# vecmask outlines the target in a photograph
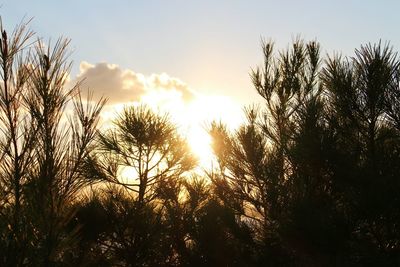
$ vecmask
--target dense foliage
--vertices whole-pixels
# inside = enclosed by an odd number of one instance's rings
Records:
[[[109,130],[99,131],[97,125],[104,99],[97,103],[81,96],[79,84],[69,89],[65,87],[69,68],[65,55],[68,41],[62,40],[45,46],[41,40],[33,41],[34,34],[23,23],[10,35],[1,27],[0,56],[0,266],[400,266],[400,60],[387,44],[365,45],[355,51],[354,57],[321,57],[319,43],[295,40],[290,48],[276,53],[272,42],[262,42],[264,65],[252,70],[251,77],[255,88],[264,101],[262,106],[246,108],[247,122],[233,132],[221,123],[212,123],[209,128],[216,160],[214,168],[201,174],[193,171],[196,161],[186,142],[168,116],[157,114],[144,106],[126,107]]]

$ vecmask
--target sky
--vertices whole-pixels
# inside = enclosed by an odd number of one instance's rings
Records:
[[[158,107],[165,107],[184,126],[197,115],[196,124],[208,119],[220,118],[234,124],[240,122],[242,107],[261,101],[252,86],[249,74],[251,69],[262,63],[261,38],[274,40],[278,49],[285,49],[298,35],[307,40],[316,40],[321,43],[323,55],[337,52],[351,56],[355,49],[368,42],[389,41],[397,52],[400,48],[399,21],[400,1],[344,0],[327,1],[307,0],[258,1],[254,0],[204,0],[200,1],[168,0],[119,1],[85,0],[54,1],[11,0],[0,2],[0,12],[5,28],[10,30],[23,19],[33,18],[29,26],[44,40],[55,40],[61,36],[71,39],[70,47],[72,52],[69,58],[74,62],[71,73],[71,83],[85,78],[84,86],[90,87],[98,96],[103,95],[109,98],[109,105],[116,105],[131,101],[143,101]],[[200,139],[199,134],[194,134],[193,139]]]
[[[79,74],[79,64],[84,61],[92,64],[103,63],[116,64],[123,70],[127,69],[146,75],[166,73],[181,80],[194,90],[199,92],[228,95],[243,104],[253,103],[257,97],[250,82],[249,71],[262,62],[260,43],[261,37],[275,41],[278,48],[285,48],[298,34],[307,40],[316,39],[321,43],[324,52],[340,51],[347,55],[352,55],[354,49],[367,42],[376,42],[380,39],[385,41],[389,40],[396,50],[400,48],[400,36],[398,32],[400,1],[345,0],[325,1],[317,0],[269,1],[237,0],[213,1],[209,0],[195,1],[172,0],[120,1],[85,0],[51,1],[12,0],[1,2],[0,14],[6,27],[11,28],[23,18],[34,18],[30,25],[38,35],[53,40],[61,36],[70,38],[72,53],[71,58],[74,62],[73,74]]]

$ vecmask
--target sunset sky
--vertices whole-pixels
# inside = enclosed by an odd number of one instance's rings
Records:
[[[283,49],[298,35],[306,39],[316,39],[322,44],[323,54],[339,51],[346,55],[352,55],[354,49],[367,42],[390,41],[396,51],[400,49],[399,17],[400,1],[370,1],[366,0],[350,1],[298,1],[238,1],[234,0],[216,1],[205,0],[201,1],[156,0],[136,1],[76,1],[28,1],[15,0],[2,2],[0,12],[5,28],[11,29],[24,18],[32,18],[31,27],[37,34],[47,40],[56,40],[59,36],[70,37],[72,53],[70,58],[74,63],[71,74],[71,82],[86,78],[84,86],[93,89],[96,95],[103,95],[109,98],[109,106],[117,107],[131,101],[141,101],[171,113],[180,125],[187,128],[188,133],[201,150],[208,138],[199,133],[204,121],[220,118],[233,126],[241,121],[241,107],[260,101],[253,88],[249,76],[250,69],[262,63],[260,44],[261,37],[274,40],[278,49]]]

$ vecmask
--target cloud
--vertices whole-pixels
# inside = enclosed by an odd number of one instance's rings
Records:
[[[81,88],[89,88],[93,93],[95,99],[98,99],[103,96],[108,99],[108,104],[126,103],[135,101],[140,102],[144,96],[163,94],[167,92],[176,93],[180,96],[183,101],[188,102],[194,98],[195,94],[186,84],[177,78],[172,77],[165,73],[146,76],[128,69],[123,70],[118,66],[114,64],[104,63],[93,64],[83,61],[80,65],[80,72],[73,82],[82,81]]]
[[[165,73],[161,74],[162,75],[153,74],[149,77],[148,81],[151,88],[154,88],[158,90],[172,91],[176,91],[181,93],[182,99],[187,102],[188,101],[192,100],[193,96],[194,98],[194,92],[189,89],[187,85],[180,80],[169,76]]]

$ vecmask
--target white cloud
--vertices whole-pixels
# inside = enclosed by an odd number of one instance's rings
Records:
[[[77,76],[74,82],[83,81],[81,85],[82,89],[89,88],[93,93],[95,99],[99,99],[102,96],[108,99],[108,104],[126,103],[136,101],[141,101],[144,96],[153,94],[153,95],[169,93],[177,94],[184,102],[188,102],[194,98],[194,94],[184,82],[165,73],[146,76],[128,69],[124,70],[117,65],[106,63],[91,64],[84,61],[80,65],[80,72]]]

